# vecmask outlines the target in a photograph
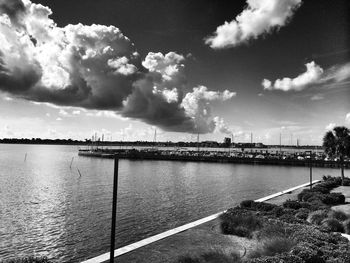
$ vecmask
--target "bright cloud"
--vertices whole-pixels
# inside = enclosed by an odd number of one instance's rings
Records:
[[[294,78],[285,77],[281,79],[277,79],[274,83],[267,79],[263,79],[262,84],[265,90],[276,90],[289,91],[293,90],[296,91],[300,91],[311,85],[316,84],[326,84],[332,82],[338,83],[350,79],[350,63],[342,65],[337,65],[324,70],[318,65],[313,61],[305,64],[306,68],[306,71]],[[319,100],[324,98],[321,94],[317,94],[310,99],[312,100]]]
[[[324,128],[327,130],[331,130],[337,125],[334,123],[330,123]]]
[[[78,112],[70,113],[60,107],[73,107],[80,109],[94,110],[105,117],[109,111],[110,117],[118,114],[123,117],[134,118],[169,131],[206,133],[214,131],[215,123],[210,113],[210,102],[216,100],[224,101],[234,97],[230,91],[217,92],[209,91],[206,87],[196,88],[188,87],[186,76],[184,72],[185,62],[185,56],[172,52],[164,54],[158,52],[149,52],[143,61],[131,40],[127,37],[115,26],[72,24],[60,28],[50,17],[52,13],[51,9],[40,4],[33,3],[29,0],[2,0],[0,7],[0,91],[21,98],[38,103],[46,103],[54,105],[60,109],[59,116],[76,116]],[[193,105],[188,104],[189,100],[193,101]]]
[[[266,34],[287,24],[294,13],[300,6],[302,2],[301,0],[247,0],[247,6],[235,19],[230,22],[226,22],[218,27],[217,28],[213,35],[205,39],[205,43],[209,45],[212,48],[216,49],[232,47],[245,43],[251,39],[256,39],[261,35]]]
[[[215,131],[225,134],[232,135],[233,133],[231,129],[230,129],[223,119],[224,118],[216,117],[215,116],[214,120],[216,127]]]
[[[346,114],[345,118],[345,122],[348,124],[350,124],[350,112]]]
[[[293,90],[298,91],[302,90],[309,85],[316,83],[320,80],[324,70],[313,61],[312,62],[305,64],[306,68],[306,72],[305,72],[294,78],[290,78],[286,77],[282,79],[278,79],[274,82],[273,86],[271,81],[266,79],[263,80],[262,84],[265,90],[277,90],[288,91]]]

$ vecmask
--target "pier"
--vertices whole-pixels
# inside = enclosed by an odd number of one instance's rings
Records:
[[[295,153],[290,153],[282,152],[274,154],[268,151],[244,152],[214,151],[196,151],[184,150],[180,151],[170,150],[144,149],[80,149],[78,154],[81,156],[101,158],[114,158],[116,155],[119,159],[142,160],[155,160],[178,161],[203,162],[234,163],[260,165],[275,165],[315,167],[340,168],[341,164],[338,160],[329,160],[323,155],[308,151]],[[342,163],[345,168],[349,168],[350,164],[349,160],[347,160]]]

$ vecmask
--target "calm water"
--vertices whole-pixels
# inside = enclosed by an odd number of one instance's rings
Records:
[[[113,160],[77,157],[77,146],[23,145],[8,145],[0,144],[0,259],[6,259],[16,256],[33,255],[45,255],[57,262],[77,262],[107,252],[109,248],[109,240],[111,215]],[[121,160],[119,164],[119,180],[117,234],[117,248],[172,228],[193,221],[236,205],[243,199],[255,199],[308,181],[308,169],[300,167],[259,166],[236,164],[202,163],[155,161],[133,161]],[[339,171],[334,169],[314,168],[314,179],[321,178],[323,174],[339,175]],[[71,170],[70,163],[73,156],[74,160]],[[78,175],[77,168],[81,171],[82,177]],[[28,156],[24,162],[26,152]]]

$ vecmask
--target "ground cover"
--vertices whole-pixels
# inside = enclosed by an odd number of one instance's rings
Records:
[[[225,235],[232,235],[256,241],[256,246],[242,254],[235,252],[235,248],[222,250],[216,249],[200,254],[192,254],[183,256],[177,259],[177,263],[231,263],[235,262],[258,263],[282,262],[305,263],[324,263],[329,262],[346,263],[350,262],[350,242],[339,233],[350,233],[350,215],[338,210],[331,210],[332,206],[346,205],[344,194],[331,191],[342,184],[341,178],[324,176],[323,181],[310,189],[305,189],[298,194],[296,200],[287,200],[279,205],[248,200],[244,201],[238,206],[229,210],[220,217],[221,232]],[[350,187],[350,178],[345,178],[344,187]]]

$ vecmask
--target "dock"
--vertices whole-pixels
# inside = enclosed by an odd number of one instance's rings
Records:
[[[166,161],[199,162],[234,163],[242,164],[265,165],[274,165],[315,167],[340,168],[341,164],[335,160],[328,160],[312,154],[308,152],[303,153],[285,154],[271,154],[267,152],[252,152],[242,153],[214,151],[181,151],[165,150],[143,149],[97,149],[91,150],[85,149],[81,149],[78,154],[80,156],[100,158],[114,158],[134,160],[162,160]],[[342,165],[346,168],[350,167],[350,161],[344,161]]]

